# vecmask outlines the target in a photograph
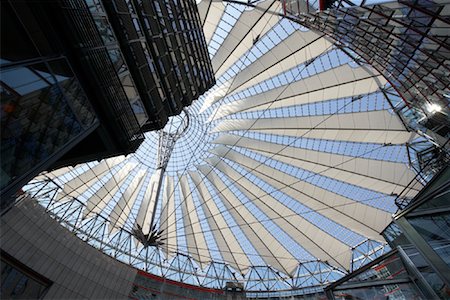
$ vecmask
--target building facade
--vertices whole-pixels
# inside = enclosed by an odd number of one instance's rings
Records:
[[[143,132],[160,129],[166,124],[169,117],[178,114],[215,83],[196,6],[189,1],[174,2],[118,1],[36,1],[30,2],[2,1],[2,47],[1,51],[2,103],[2,177],[1,182],[2,196],[14,193],[24,184],[41,171],[92,160],[134,152],[143,140]]]

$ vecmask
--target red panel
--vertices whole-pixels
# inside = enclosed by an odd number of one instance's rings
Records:
[[[169,284],[180,287],[184,288],[203,292],[208,293],[220,294],[224,294],[224,291],[219,289],[215,289],[197,286],[180,282],[165,278],[156,275],[150,274],[139,269],[138,274],[140,275],[159,282],[164,282],[165,284]]]
[[[319,10],[322,11],[325,9],[325,0],[319,0]]]

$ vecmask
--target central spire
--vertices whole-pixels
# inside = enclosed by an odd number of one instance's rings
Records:
[[[167,124],[163,129],[159,131],[159,142],[157,164],[157,170],[163,170],[161,178],[162,179],[163,174],[165,171],[176,142],[186,131],[189,125],[189,114],[185,108],[180,114],[171,118]]]
[[[186,131],[189,125],[189,116],[188,112],[185,108],[179,115],[172,117],[163,129],[159,131],[158,155],[157,160],[157,168],[155,174],[157,178],[156,185],[156,191],[151,196],[152,198],[150,203],[154,203],[151,221],[150,222],[150,232],[144,233],[139,223],[133,231],[133,234],[140,240],[144,247],[153,246],[160,246],[164,243],[160,236],[162,232],[156,229],[155,219],[156,215],[156,210],[166,169],[176,142]]]

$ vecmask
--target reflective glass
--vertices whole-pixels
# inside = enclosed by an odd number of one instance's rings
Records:
[[[444,214],[424,216],[413,218],[409,218],[408,220],[411,224],[445,262],[450,266],[450,216],[449,212]]]
[[[415,286],[411,282],[406,284],[397,284],[377,286],[357,288],[353,289],[340,290],[334,292],[334,296],[336,300],[359,299],[364,299],[383,300],[387,299],[392,300],[397,300],[424,299],[419,292]]]
[[[24,175],[30,170],[30,166],[35,166],[56,153],[67,143],[83,132],[83,127],[88,126],[94,122],[95,118],[83,92],[64,60],[60,60],[46,64],[36,64],[28,66],[21,66],[6,70],[2,69],[2,83],[1,147],[1,188],[16,178]]]
[[[19,268],[2,259],[0,266],[1,278],[1,282],[0,295],[1,299],[42,299],[50,285],[51,284],[42,282],[30,276],[27,270],[22,270]]]

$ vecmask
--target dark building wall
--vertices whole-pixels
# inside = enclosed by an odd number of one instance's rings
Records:
[[[9,64],[1,70],[2,82],[2,130],[1,153],[2,157],[1,168],[1,187],[3,188],[43,164],[47,161],[51,161],[73,143],[81,140],[98,126],[98,121],[78,81],[74,76],[65,58],[45,60],[38,60],[28,64]]]
[[[15,1],[1,1],[2,23],[1,63],[2,74],[7,80],[2,80],[2,195],[13,193],[41,171],[134,152],[143,140],[143,131],[161,129],[167,122],[169,116],[179,114],[183,108],[191,103],[213,85],[215,81],[195,3],[188,1],[139,1],[125,0],[103,1],[97,0]],[[28,76],[29,84],[15,75],[26,70],[34,76]],[[29,93],[23,92],[23,84],[30,86]]]
[[[92,132],[98,127],[98,119],[67,57],[61,55],[61,45],[50,38],[54,35],[49,31],[46,36],[34,17],[30,8],[21,2],[15,7],[2,0],[1,5],[2,38],[1,47],[1,144],[1,192],[2,208],[10,202],[10,196],[39,172],[47,168],[61,157],[65,152]],[[26,19],[26,27],[22,19]],[[19,17],[17,9],[21,11]]]
[[[96,6],[97,11],[103,8],[116,35],[131,73],[135,81],[145,107],[149,113],[149,121],[145,128],[146,130],[162,128],[167,121],[167,117],[179,114],[184,107],[189,105],[215,83],[212,69],[196,5],[191,1],[158,1],[115,0],[98,2]]]
[[[2,177],[2,208],[11,202],[11,195],[38,173],[64,163],[79,162],[133,152],[143,139],[139,124],[114,69],[114,66],[104,48],[101,39],[89,24],[92,19],[87,9],[73,12],[71,17],[64,13],[68,8],[56,7],[56,1],[44,2],[2,1],[2,34],[1,53],[2,93],[2,157],[1,161]],[[61,22],[63,20],[78,17],[81,13],[86,22]],[[93,143],[84,143],[91,134],[98,138]],[[75,146],[86,151],[68,152]]]
[[[62,0],[42,4],[45,9],[44,13],[51,22],[79,78],[100,121],[100,126],[91,140],[97,139],[98,143],[90,143],[88,139],[77,145],[79,151],[72,151],[52,166],[54,168],[112,156],[134,152],[143,140],[141,125],[138,118],[133,109],[132,103],[139,100],[133,86],[133,80],[126,75],[128,69],[122,57],[114,35],[106,19],[97,19],[93,17],[85,1],[81,0],[75,1],[66,1]]]

